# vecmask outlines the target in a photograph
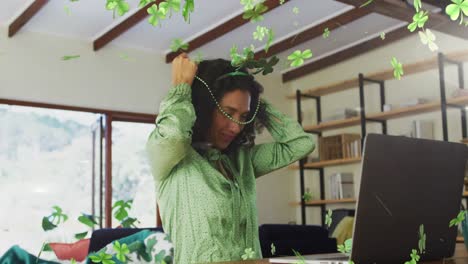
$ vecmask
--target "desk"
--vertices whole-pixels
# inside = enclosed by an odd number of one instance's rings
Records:
[[[457,243],[456,246],[455,253],[453,257],[454,258],[447,259],[444,261],[437,261],[423,262],[419,262],[422,264],[468,264],[468,252],[463,243]],[[267,264],[271,263],[267,259],[264,259],[260,260],[242,261],[222,262],[218,262],[218,264]]]

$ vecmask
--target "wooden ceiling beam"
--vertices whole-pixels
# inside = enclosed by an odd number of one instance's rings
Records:
[[[50,0],[36,0],[30,4],[9,26],[8,31],[8,35],[10,38],[14,36],[32,17],[40,11],[40,9]]]
[[[372,39],[321,59],[303,66],[287,72],[282,75],[283,82],[287,82],[336,64],[340,62],[368,52],[372,50],[386,45],[408,36],[414,33],[410,32],[405,25],[400,28],[386,34],[385,42],[378,37]],[[464,39],[468,39],[468,30],[463,30],[464,26],[458,26],[456,22],[452,21],[445,13],[445,5],[448,3],[441,4],[434,0],[423,0],[425,3],[438,6],[442,8],[441,13],[429,13],[429,19],[426,24],[426,27],[448,34],[459,37]],[[415,12],[414,9],[408,6],[405,2],[398,0],[382,0],[375,1],[365,6],[374,12],[383,15],[408,22],[412,22],[412,18]],[[360,0],[336,0],[338,1],[358,8],[364,3]]]
[[[136,12],[126,18],[118,24],[109,30],[93,41],[93,51],[97,51],[121,35],[128,30],[133,27],[148,16],[147,9],[154,4],[160,5],[158,4],[164,0],[157,0],[148,4],[144,7],[140,9]]]
[[[242,18],[243,12],[220,25],[197,37],[193,39],[188,42],[189,48],[185,52],[190,52],[218,38],[249,22],[250,20]],[[278,0],[266,0],[263,4],[269,8],[264,14],[276,8],[281,5]],[[174,58],[180,54],[180,52],[171,52],[166,55],[166,63],[170,63]],[[289,0],[284,1],[288,2]]]
[[[303,31],[294,36],[288,38],[276,43],[270,47],[267,54],[263,49],[255,53],[255,59],[274,55],[294,47],[300,44],[320,36],[323,34],[325,28],[327,28],[331,31],[341,26],[352,22],[371,13],[371,9],[367,8],[355,8],[337,16],[317,25]]]
[[[379,36],[344,50],[318,60],[312,63],[306,64],[303,66],[287,72],[282,75],[283,82],[287,82],[317,71],[336,64],[343,61],[366,53],[372,50],[377,48],[382,47],[391,43],[413,34],[404,26],[397,29],[386,34],[384,42]]]

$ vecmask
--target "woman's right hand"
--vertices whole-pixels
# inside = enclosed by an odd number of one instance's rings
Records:
[[[191,86],[197,71],[197,64],[189,59],[187,53],[183,53],[178,56],[172,61],[172,86],[176,86],[180,84],[185,83],[189,84]]]

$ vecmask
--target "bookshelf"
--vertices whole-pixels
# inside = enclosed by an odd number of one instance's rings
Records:
[[[302,102],[308,99],[313,99],[316,103],[317,124],[304,126],[304,130],[321,138],[323,132],[348,127],[361,126],[361,145],[366,134],[366,123],[381,123],[382,134],[387,134],[387,121],[420,114],[434,112],[441,112],[443,137],[443,141],[448,141],[448,131],[447,108],[455,108],[460,110],[462,127],[461,142],[468,144],[466,113],[465,109],[468,105],[468,96],[463,96],[447,99],[445,85],[445,64],[455,64],[458,68],[459,88],[464,89],[463,62],[468,60],[468,50],[444,54],[440,53],[432,58],[405,65],[405,76],[434,69],[439,69],[440,87],[440,100],[387,111],[383,111],[385,102],[385,81],[394,79],[393,69],[370,73],[365,76],[361,73],[355,78],[309,89],[303,91],[297,90],[295,95],[286,96],[288,99],[296,99],[298,120],[302,125],[302,118],[301,114]],[[321,210],[322,225],[323,225],[326,211],[326,205],[335,204],[355,203],[356,199],[325,200],[325,194],[324,181],[325,177],[324,172],[325,168],[333,166],[340,166],[358,163],[362,160],[360,158],[353,158],[313,162],[299,161],[298,165],[291,166],[290,168],[299,170],[300,178],[301,202],[291,202],[291,206],[301,206],[302,224],[306,224],[305,209],[310,206],[319,206]],[[360,104],[358,116],[345,119],[322,122],[321,97],[356,88],[358,88]],[[320,199],[306,202],[303,198],[305,192],[304,183],[304,170],[314,170],[319,171]],[[366,99],[364,95],[365,84],[369,83],[379,84],[380,88],[380,112],[374,113],[365,113],[365,103]],[[464,192],[463,197],[468,198],[468,192]]]

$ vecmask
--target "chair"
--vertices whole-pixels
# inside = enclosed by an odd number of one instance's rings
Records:
[[[259,235],[262,252],[264,258],[267,258],[275,256],[293,256],[294,254],[293,249],[303,255],[309,254],[330,253],[337,252],[336,238],[329,238],[328,230],[320,226],[310,225],[299,225],[277,224],[264,224],[259,227]],[[271,244],[273,243],[276,249],[274,255],[271,254]]]
[[[155,228],[106,228],[95,230],[92,234],[88,251],[87,253],[96,252],[103,248],[110,243],[115,240],[125,237],[129,236],[138,232],[144,230],[158,231],[163,232],[163,230],[160,226]]]

